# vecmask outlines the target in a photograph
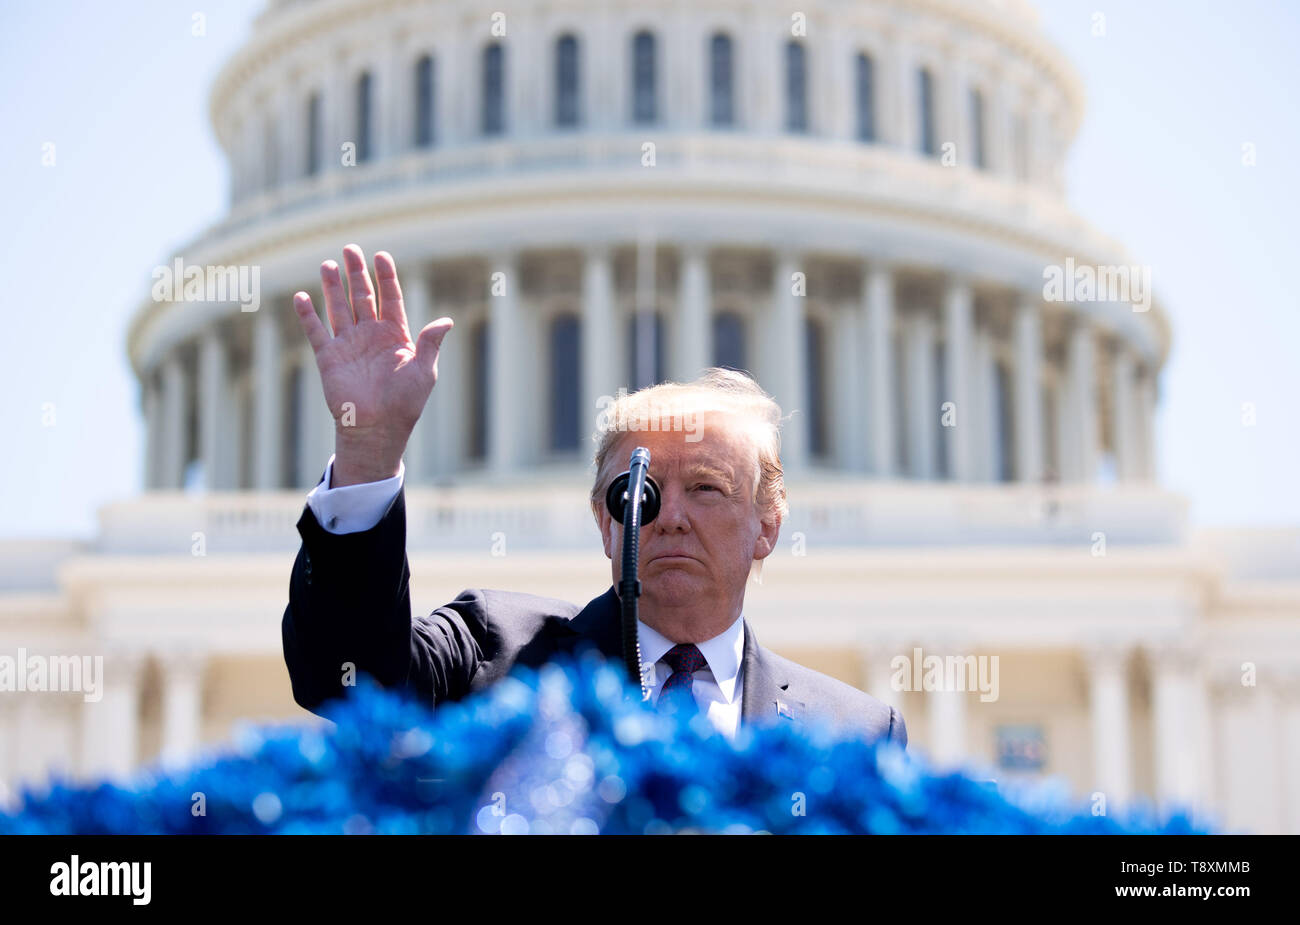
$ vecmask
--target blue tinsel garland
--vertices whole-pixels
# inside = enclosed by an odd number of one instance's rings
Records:
[[[1187,833],[1199,831],[1181,814],[1161,822],[1148,807],[1122,819],[1094,815],[1042,787],[1008,799],[991,784],[959,773],[935,773],[924,761],[897,748],[836,739],[824,730],[744,730],[734,745],[699,717],[685,724],[657,714],[639,702],[616,665],[590,659],[514,675],[480,695],[431,711],[363,679],[351,696],[331,709],[335,728],[273,727],[245,731],[226,753],[181,771],[145,770],[124,787],[103,783],[83,787],[55,779],[46,789],[23,791],[17,813],[0,817],[0,833],[157,834],[328,833],[664,833],[688,831],[750,833]]]

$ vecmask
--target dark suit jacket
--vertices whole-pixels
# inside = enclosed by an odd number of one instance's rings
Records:
[[[283,649],[296,703],[315,712],[329,699],[342,696],[345,663],[372,676],[386,687],[407,690],[434,706],[480,690],[506,675],[516,664],[536,667],[560,653],[576,654],[581,648],[593,646],[610,658],[621,661],[621,613],[614,585],[583,607],[561,600],[502,590],[469,589],[428,616],[411,618],[407,553],[404,491],[399,493],[380,522],[368,531],[338,536],[323,530],[308,506],[296,524],[303,541],[292,570],[289,600],[282,622]],[[902,714],[868,694],[761,648],[747,620],[744,625],[742,725],[790,721],[798,726],[818,717],[850,734],[908,744]]]

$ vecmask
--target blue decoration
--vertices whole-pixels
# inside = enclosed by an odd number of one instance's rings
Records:
[[[1095,815],[1045,786],[1013,794],[962,773],[941,773],[896,746],[836,738],[825,728],[742,730],[735,743],[716,732],[702,715],[686,720],[658,714],[641,702],[617,665],[591,657],[518,672],[481,694],[431,710],[363,678],[348,698],[331,705],[333,727],[265,726],[242,731],[227,749],[178,772],[157,766],[138,773],[125,788],[108,783],[78,785],[55,778],[47,787],[22,790],[16,813],[0,816],[0,834],[496,833],[647,834],[686,832],[735,833],[1197,833],[1185,814],[1158,821],[1150,808],[1119,817]]]

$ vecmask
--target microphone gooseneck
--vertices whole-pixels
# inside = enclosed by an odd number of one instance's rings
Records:
[[[637,625],[638,598],[641,590],[637,572],[640,527],[653,521],[660,510],[660,493],[657,485],[648,473],[650,454],[647,448],[638,447],[632,452],[628,470],[612,480],[606,495],[606,503],[612,517],[623,525],[622,569],[619,590],[622,613],[622,650],[629,677],[640,686],[643,701],[649,699],[649,688],[643,675]]]

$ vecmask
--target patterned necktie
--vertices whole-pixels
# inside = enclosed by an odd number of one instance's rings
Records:
[[[672,669],[672,673],[663,685],[656,706],[657,710],[664,713],[681,711],[691,714],[698,712],[699,708],[693,697],[693,672],[707,666],[707,661],[694,644],[679,644],[670,649],[661,659]]]

